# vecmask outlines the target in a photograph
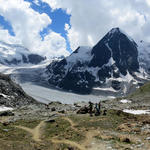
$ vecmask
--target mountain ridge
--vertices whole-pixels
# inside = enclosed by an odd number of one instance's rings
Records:
[[[93,92],[93,88],[100,87],[108,87],[106,88],[112,87],[119,95],[129,93],[131,88],[135,89],[143,82],[142,78],[137,77],[137,74],[140,74],[140,64],[138,58],[138,46],[135,41],[118,28],[114,28],[108,32],[93,48],[89,48],[87,49],[83,47],[79,47],[69,56],[65,58],[60,61],[53,62],[47,67],[47,71],[49,75],[49,80],[48,78],[49,83],[54,85],[57,87],[67,90],[73,91],[73,92],[85,94]]]
[[[45,60],[46,58],[39,55],[31,52],[26,48],[21,45],[17,44],[9,44],[5,42],[1,41],[0,42],[0,63],[4,65],[16,65],[29,63],[33,64],[37,64]]]

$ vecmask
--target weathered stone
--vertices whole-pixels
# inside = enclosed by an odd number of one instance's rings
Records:
[[[14,116],[14,113],[10,111],[2,111],[4,112],[0,112],[0,116]]]

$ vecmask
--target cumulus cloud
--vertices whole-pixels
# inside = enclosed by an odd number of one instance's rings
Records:
[[[33,52],[40,53],[38,54],[46,55],[49,57],[56,54],[61,55],[65,55],[67,54],[66,47],[66,42],[64,38],[60,35],[51,31],[50,31],[48,35],[46,35],[43,40],[40,35],[40,32],[49,25],[50,25],[52,21],[50,17],[47,14],[43,13],[41,14],[33,10],[30,6],[31,4],[28,2],[23,1],[25,0],[1,0],[0,11],[0,15],[2,15],[12,26],[13,30],[15,34],[15,37],[14,37],[10,35],[9,34],[7,30],[0,29],[0,34],[4,37],[0,36],[0,40],[7,41],[5,42],[17,43],[21,44],[29,49]],[[36,4],[37,3],[39,1],[35,0]]]
[[[111,28],[115,27],[119,27],[123,30],[125,31],[137,41],[142,39],[143,40],[150,42],[150,32],[149,28],[150,22],[150,1],[148,0],[118,0],[120,1],[112,0],[107,1],[105,0],[44,0],[42,1],[47,3],[51,6],[53,10],[61,8],[65,10],[68,14],[72,14],[71,15],[70,23],[71,27],[65,26],[65,30],[67,30],[68,39],[69,39],[71,47],[73,50],[80,45],[87,45],[92,46],[98,42]]]
[[[44,40],[42,42],[36,43],[35,48],[35,49],[39,49],[40,51],[38,52],[43,53],[43,50],[48,48],[51,51],[46,50],[48,51],[45,51],[46,56],[50,56],[51,57],[64,55],[65,56],[69,55],[69,53],[66,49],[66,40],[59,34],[52,31],[51,30],[49,34],[45,36]]]

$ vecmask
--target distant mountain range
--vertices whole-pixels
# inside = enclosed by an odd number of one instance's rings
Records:
[[[47,68],[48,76],[49,74],[48,81],[49,83],[59,88],[72,91],[78,93],[86,94],[93,92],[96,94],[101,94],[103,93],[116,96],[125,95],[131,92],[144,83],[149,80],[150,62],[150,46],[142,41],[138,44],[131,38],[119,28],[114,28],[106,34],[93,48],[80,46],[71,55],[61,60],[52,62]]]
[[[0,41],[0,63],[4,65],[15,65],[31,63],[32,64],[37,64],[41,62],[47,58],[45,58],[39,55],[32,53],[26,48],[20,45],[10,44]]]

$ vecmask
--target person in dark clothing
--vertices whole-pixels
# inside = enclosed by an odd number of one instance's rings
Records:
[[[93,110],[93,103],[89,101],[89,110],[90,116],[92,116]]]
[[[101,115],[101,102],[99,102],[98,105],[99,112]]]
[[[49,109],[49,104],[45,104],[45,108],[48,109]]]
[[[108,115],[107,114],[107,110],[105,109],[103,113],[104,116]]]
[[[95,116],[99,116],[100,115],[100,111],[99,106],[96,102],[95,107]]]

